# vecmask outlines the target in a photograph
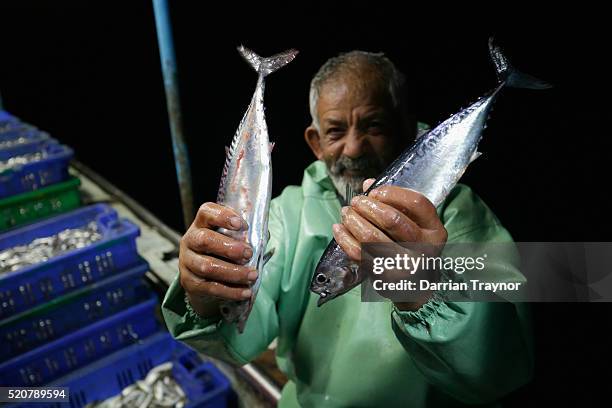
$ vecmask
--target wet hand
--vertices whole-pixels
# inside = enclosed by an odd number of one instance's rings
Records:
[[[367,196],[362,195],[354,197],[350,206],[342,208],[342,224],[334,224],[333,229],[335,239],[351,259],[357,262],[361,261],[361,243],[368,242],[408,242],[432,244],[441,249],[447,239],[447,232],[432,203],[423,195],[410,189],[394,186],[381,186],[371,191]],[[374,179],[369,179],[364,182],[364,192],[373,183]]]
[[[351,202],[351,207],[342,207],[342,223],[333,225],[334,237],[339,245],[354,262],[361,262],[361,243],[370,242],[390,243],[395,242],[406,242],[427,244],[427,248],[434,252],[428,256],[437,256],[442,250],[447,240],[447,231],[438,216],[435,208],[429,200],[421,194],[412,190],[395,186],[381,186],[371,191],[367,196],[361,195],[354,198]],[[433,293],[429,291],[422,291],[418,300],[410,302],[396,302],[395,305],[401,310],[416,310],[429,300]],[[390,281],[398,281],[402,279],[412,277],[404,271],[398,272],[389,271],[386,278]],[[375,179],[369,179],[364,182],[363,191],[367,190]],[[406,250],[399,245],[396,252]],[[384,292],[379,294],[386,296]]]
[[[179,266],[180,284],[184,289],[192,306],[197,313],[204,317],[210,317],[218,314],[218,307],[221,300],[245,300],[250,298],[251,292],[248,285],[257,279],[257,271],[253,268],[244,266],[250,259],[253,254],[252,248],[246,243],[229,237],[217,232],[213,228],[222,228],[238,231],[248,228],[247,223],[234,211],[228,207],[215,203],[207,202],[200,207],[192,224],[181,240],[179,252]]]

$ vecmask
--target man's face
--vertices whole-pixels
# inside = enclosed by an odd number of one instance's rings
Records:
[[[356,192],[362,192],[362,183],[366,178],[377,177],[399,154],[405,143],[401,143],[399,119],[392,108],[390,97],[387,92],[376,80],[365,75],[359,78],[351,77],[331,81],[324,84],[320,91],[317,108],[320,129],[318,130],[311,126],[306,131],[306,140],[318,159],[326,163],[330,177],[339,193],[344,196],[347,183]]]

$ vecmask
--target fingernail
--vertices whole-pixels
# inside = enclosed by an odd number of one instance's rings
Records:
[[[241,228],[243,225],[243,223],[240,217],[235,216],[230,218],[230,224],[235,228]]]
[[[241,295],[245,298],[249,298],[251,295],[251,290],[249,289],[245,289],[247,290],[242,291]]]
[[[256,280],[258,276],[258,272],[256,270],[252,270],[254,271],[249,272],[248,277],[248,279],[252,281]]]
[[[354,197],[353,198],[351,201],[351,205],[355,205],[360,202],[363,198],[363,196],[359,195]]]
[[[348,211],[348,207],[342,207],[341,212],[343,216],[347,216],[346,215]]]
[[[249,259],[253,256],[253,252],[251,248],[245,248],[243,252],[243,256],[248,259]]]
[[[332,228],[335,233],[338,233],[340,229],[340,228],[339,224],[334,224],[333,223]]]

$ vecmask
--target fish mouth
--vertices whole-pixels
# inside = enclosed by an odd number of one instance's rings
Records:
[[[348,292],[360,283],[357,283],[344,288],[343,289],[343,290],[332,293],[326,290],[322,292],[318,293],[319,294],[319,298],[317,301],[317,306],[319,307],[328,302]]]
[[[330,293],[326,291],[319,294],[320,297],[319,298],[317,301],[317,307],[321,307],[322,305],[335,298],[339,295],[337,294],[330,294]]]

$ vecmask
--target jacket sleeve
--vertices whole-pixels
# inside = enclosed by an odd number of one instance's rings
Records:
[[[185,296],[185,292],[181,286],[177,275],[168,290],[162,303],[162,313],[169,331],[178,340],[182,341],[200,352],[233,364],[241,365],[250,361],[263,352],[278,334],[278,315],[276,309],[276,299],[273,298],[279,291],[274,288],[279,285],[279,277],[282,272],[285,245],[279,245],[283,240],[283,228],[277,203],[273,200],[271,204],[269,219],[270,240],[267,245],[267,251],[274,248],[274,254],[266,265],[263,273],[261,285],[243,333],[239,335],[234,324],[229,324],[219,319],[203,319],[196,315],[188,305]]]
[[[508,302],[449,302],[437,292],[429,301],[416,311],[401,311],[395,307],[392,313],[392,324],[395,335],[427,380],[432,384],[462,402],[471,404],[488,403],[497,400],[530,380],[533,368],[533,352],[529,314],[526,304],[515,304]],[[451,203],[442,210],[442,220],[448,228],[448,243],[489,242],[513,242],[510,235],[484,203],[466,186],[461,186],[453,193]],[[519,273],[516,252],[509,251],[508,256],[491,266],[487,265],[487,274]]]

